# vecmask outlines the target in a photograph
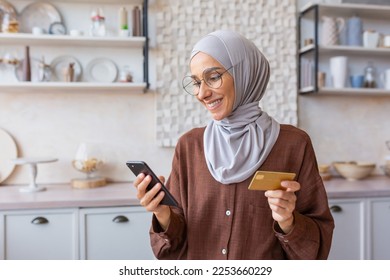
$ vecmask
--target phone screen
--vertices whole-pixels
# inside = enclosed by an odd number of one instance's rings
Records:
[[[159,179],[155,173],[152,170],[145,162],[141,161],[127,161],[126,164],[130,170],[134,173],[135,176],[138,176],[138,174],[143,173],[146,175],[151,175],[152,179],[151,183],[148,185],[147,190],[148,191],[159,182],[162,186],[161,191],[165,192],[165,195],[160,204],[172,206],[178,206],[177,202],[173,196]]]

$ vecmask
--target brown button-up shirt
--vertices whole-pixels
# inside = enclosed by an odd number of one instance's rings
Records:
[[[326,259],[330,249],[334,224],[328,205],[327,198],[323,183],[318,171],[315,154],[309,137],[305,132],[289,125],[281,125],[279,137],[267,159],[259,169],[266,171],[292,172],[297,174],[296,179],[302,187],[296,194],[297,200],[294,214],[295,226],[289,234],[283,234],[273,219],[264,191],[253,191],[248,189],[251,178],[239,183],[227,185],[221,184],[214,179],[208,170],[205,159],[203,145],[204,128],[196,128],[183,135],[179,141],[175,151],[171,173],[166,185],[180,204],[179,208],[172,207],[171,221],[167,230],[163,232],[154,216],[150,233],[153,251],[158,259]]]

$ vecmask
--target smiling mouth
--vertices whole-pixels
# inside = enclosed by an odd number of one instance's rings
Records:
[[[222,102],[222,99],[217,99],[219,100],[216,100],[210,103],[207,103],[206,105],[208,109],[212,109]]]

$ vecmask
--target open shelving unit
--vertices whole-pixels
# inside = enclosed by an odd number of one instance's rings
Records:
[[[123,83],[119,82],[109,83],[85,82],[74,82],[70,83],[53,81],[47,82],[5,82],[0,83],[0,93],[7,92],[57,92],[66,90],[68,92],[74,91],[79,92],[146,92],[149,88],[149,49],[148,26],[148,0],[50,0],[49,2],[55,3],[64,2],[79,3],[77,2],[96,4],[129,4],[142,6],[142,24],[143,36],[137,37],[102,37],[82,36],[58,35],[46,34],[38,35],[27,33],[0,33],[0,46],[25,45],[38,47],[42,46],[55,48],[60,47],[65,47],[78,48],[76,47],[89,48],[134,49],[142,49],[143,63],[142,67],[143,71],[143,81],[135,83]]]
[[[390,67],[390,48],[379,47],[375,48],[368,48],[361,46],[351,46],[343,45],[325,46],[320,44],[319,36],[320,32],[320,21],[322,16],[326,15],[334,17],[346,17],[358,16],[365,20],[373,20],[382,19],[388,22],[390,27],[390,6],[359,4],[310,4],[300,10],[298,20],[298,94],[314,94],[362,96],[390,96],[390,90],[386,90],[381,88],[350,88],[336,89],[328,86],[320,88],[318,85],[317,74],[320,68],[321,61],[319,56],[337,56],[341,55],[356,58],[366,58],[369,60],[389,61],[388,69]],[[310,74],[309,81],[303,82],[302,73],[303,65],[302,60],[308,56],[312,56],[312,68],[309,67]],[[304,31],[308,23],[303,21],[309,18],[311,21],[312,27],[310,36],[313,38],[313,43],[305,46],[303,45]]]

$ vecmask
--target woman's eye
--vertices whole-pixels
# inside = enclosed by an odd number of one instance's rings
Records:
[[[219,74],[215,74],[213,75],[212,75],[207,79],[211,82],[218,81],[221,77],[221,75]]]
[[[199,81],[193,80],[193,84],[192,82],[193,86],[198,87],[200,87],[201,82]]]

